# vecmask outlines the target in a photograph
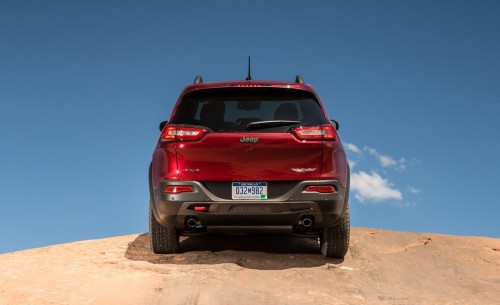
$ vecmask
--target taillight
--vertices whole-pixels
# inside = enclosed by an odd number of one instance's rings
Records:
[[[333,185],[314,185],[314,186],[310,186],[306,187],[305,192],[309,192],[326,193],[335,193],[336,191]]]
[[[163,191],[164,192],[170,194],[177,194],[185,192],[193,192],[194,190],[192,186],[166,186]]]
[[[293,129],[294,134],[301,140],[336,140],[336,133],[334,129],[331,125],[322,125],[320,126],[303,126]]]
[[[204,136],[207,131],[205,128],[190,127],[178,126],[167,126],[162,132],[160,138],[162,142],[169,141],[195,141],[200,139]]]

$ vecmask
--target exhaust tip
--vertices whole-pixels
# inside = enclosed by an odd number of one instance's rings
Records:
[[[301,222],[301,224],[304,228],[308,228],[312,226],[313,222],[311,218],[306,218],[308,217],[304,218]]]
[[[186,220],[186,223],[189,228],[195,228],[197,225],[198,221],[194,218],[190,218]]]

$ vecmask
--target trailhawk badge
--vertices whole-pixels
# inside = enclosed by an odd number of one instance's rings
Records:
[[[291,170],[298,173],[302,173],[313,172],[317,169],[315,168],[291,168]]]
[[[243,136],[240,140],[241,143],[251,143],[256,144],[259,140],[259,138],[257,137],[251,137]]]

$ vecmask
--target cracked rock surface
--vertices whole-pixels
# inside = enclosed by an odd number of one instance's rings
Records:
[[[410,233],[364,228],[352,228],[351,247],[344,261],[323,258],[316,240],[283,234],[213,234],[202,236],[181,238],[180,253],[171,255],[155,255],[150,252],[147,234],[133,235],[71,243],[4,254],[0,255],[0,305],[17,304],[268,304],[497,304],[500,299],[500,239],[480,237],[466,237],[421,233]]]

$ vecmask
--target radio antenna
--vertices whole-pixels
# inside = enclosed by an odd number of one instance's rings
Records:
[[[248,81],[252,80],[251,73],[251,60],[249,55],[248,58],[248,77],[247,75],[246,81]]]

